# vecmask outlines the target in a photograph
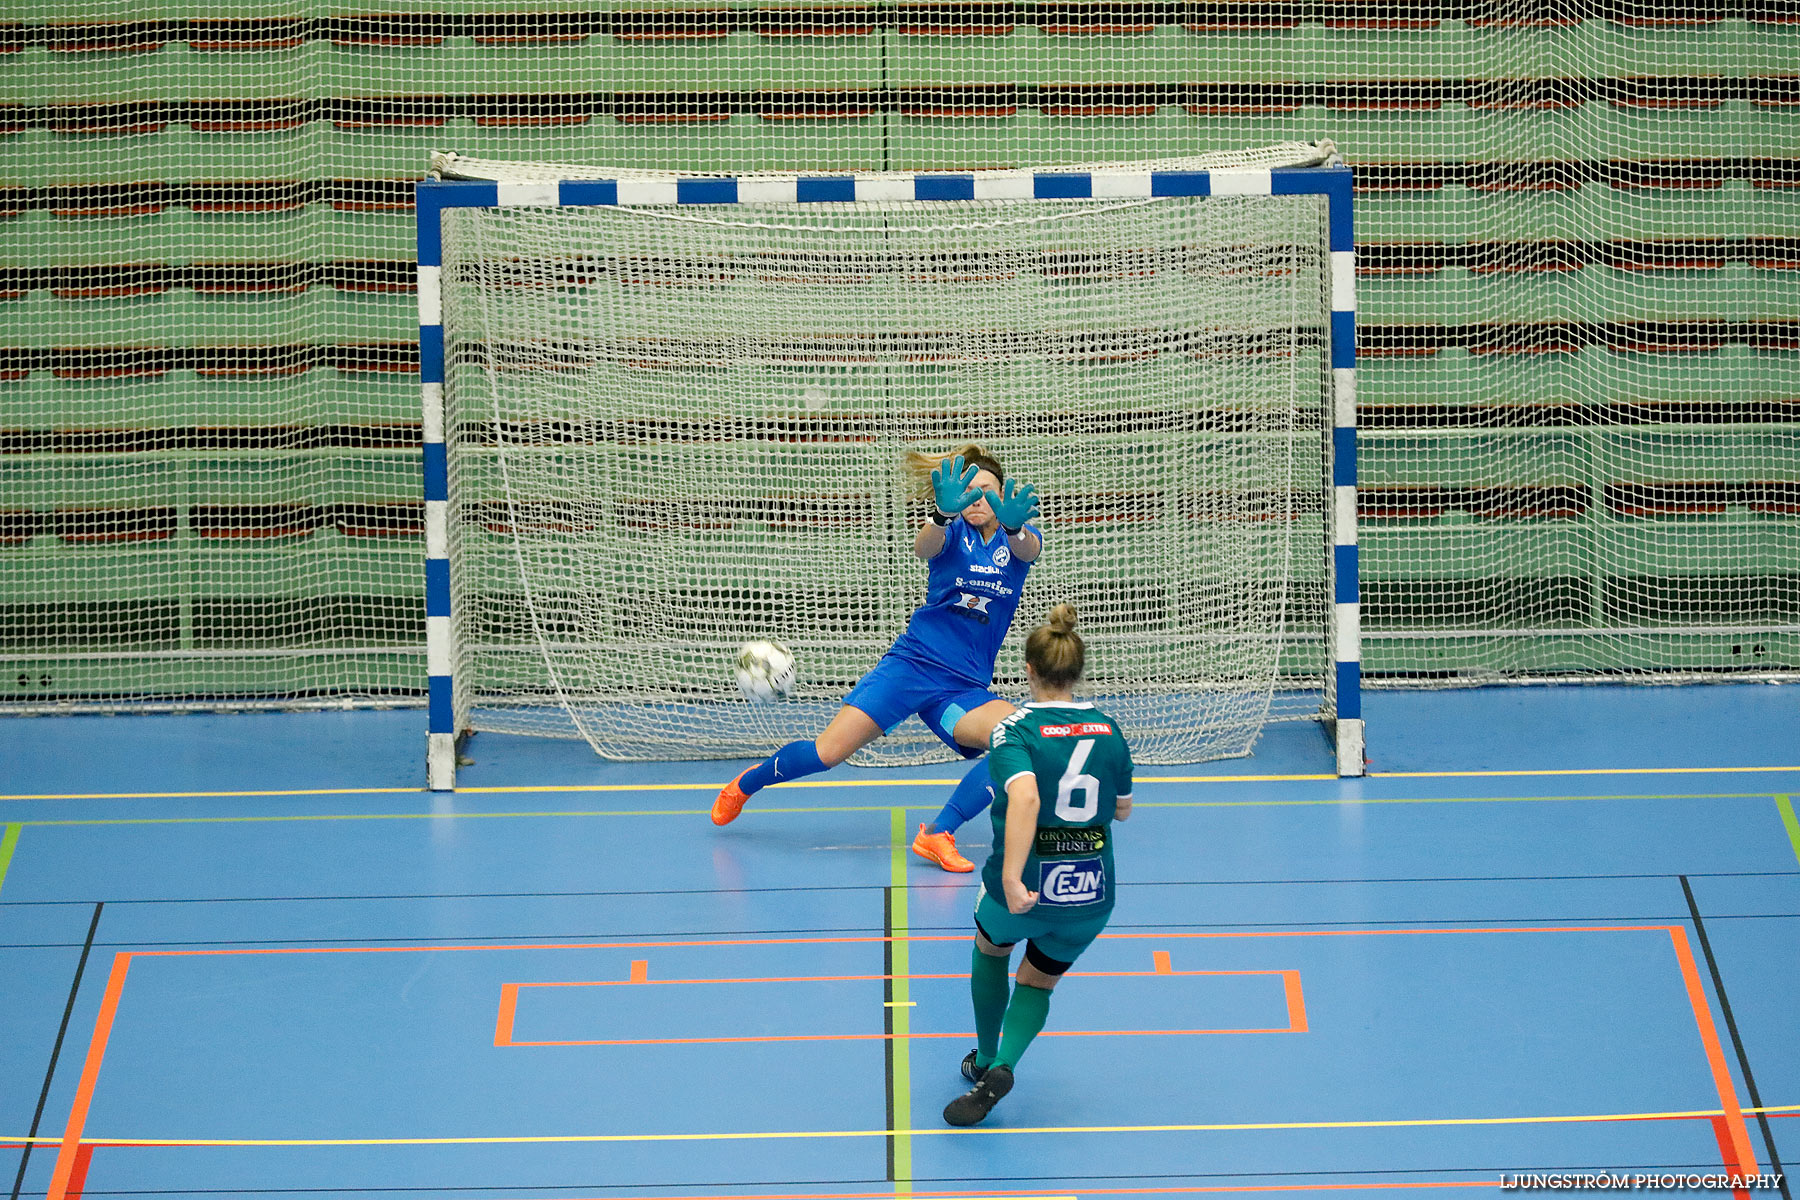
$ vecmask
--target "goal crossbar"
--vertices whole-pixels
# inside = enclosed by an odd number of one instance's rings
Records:
[[[1356,777],[1364,768],[1356,501],[1355,300],[1351,170],[1336,165],[1213,169],[1145,169],[1126,166],[1089,169],[814,175],[692,176],[620,172],[618,177],[523,181],[488,179],[428,179],[416,185],[418,301],[424,455],[426,638],[429,685],[427,786],[435,791],[454,788],[458,739],[450,541],[450,475],[445,396],[446,350],[442,269],[444,214],[453,209],[615,206],[707,207],[989,200],[1049,201],[1313,195],[1323,200],[1327,238],[1326,274],[1329,389],[1325,454],[1329,539],[1326,562],[1329,711],[1322,714],[1334,743],[1337,774]]]

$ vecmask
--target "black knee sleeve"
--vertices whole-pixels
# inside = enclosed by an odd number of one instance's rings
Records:
[[[1074,964],[1052,958],[1040,950],[1034,941],[1027,941],[1025,955],[1025,959],[1047,976],[1061,977]]]

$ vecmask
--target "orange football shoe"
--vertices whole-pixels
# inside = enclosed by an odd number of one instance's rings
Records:
[[[973,863],[958,852],[953,833],[929,833],[927,824],[922,824],[911,848],[915,854],[935,863],[947,872],[968,873],[974,870]]]
[[[711,818],[715,825],[722,826],[729,824],[739,816],[749,797],[739,786],[739,782],[750,769],[748,768],[722,788],[712,807]]]

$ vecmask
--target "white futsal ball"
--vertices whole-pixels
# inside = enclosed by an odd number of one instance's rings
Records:
[[[797,671],[795,659],[791,652],[779,642],[758,640],[743,644],[738,653],[735,666],[735,678],[742,693],[753,702],[771,702],[787,697],[796,683]]]

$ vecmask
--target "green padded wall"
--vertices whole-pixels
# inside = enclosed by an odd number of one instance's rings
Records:
[[[1328,136],[1358,171],[1365,678],[1378,685],[1563,676],[1716,677],[1800,670],[1800,18],[1779,0],[1613,3],[1578,0],[1178,0],[1122,3],[521,3],[215,5],[79,0],[65,16],[0,15],[0,706],[21,710],[142,703],[411,701],[423,690],[421,528],[410,186],[435,148],[493,157],[703,170],[931,169],[1123,160]]]

